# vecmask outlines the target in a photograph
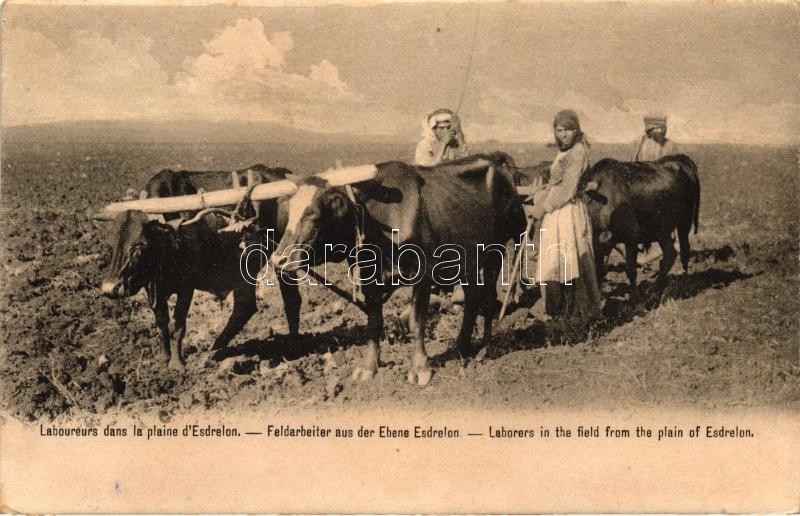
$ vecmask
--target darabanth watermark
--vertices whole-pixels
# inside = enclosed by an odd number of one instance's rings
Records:
[[[324,285],[331,285],[328,274],[328,263],[348,260],[347,280],[356,285],[376,284],[383,287],[389,280],[393,286],[412,286],[422,281],[428,264],[428,258],[422,248],[412,243],[399,244],[399,230],[392,229],[392,244],[388,260],[384,259],[384,252],[381,247],[369,243],[351,246],[341,243],[323,245],[323,260],[317,261],[317,250],[309,244],[292,244],[283,249],[281,256],[287,258],[277,269],[271,266],[264,266],[254,273],[249,266],[254,263],[267,264],[274,249],[264,244],[251,244],[245,247],[240,256],[240,271],[244,280],[253,285],[274,285],[278,274],[289,284],[319,285],[318,276],[310,274],[309,269],[315,265],[322,266],[322,278]],[[468,269],[468,252],[463,246],[456,244],[441,244],[431,254],[433,261],[430,274],[432,282],[437,285],[446,286],[470,284],[484,285],[480,267],[487,253],[496,253],[501,263],[499,278],[501,285],[510,286],[513,260],[506,246],[499,244],[476,244],[473,254],[473,275],[462,273]],[[540,229],[538,246],[522,233],[514,247],[514,254],[522,253],[518,281],[527,286],[546,285],[546,281],[538,281],[543,275],[543,259],[535,259],[541,252],[542,235],[548,230]],[[563,284],[571,285],[573,264],[566,246],[562,244],[554,244],[544,248],[544,253],[558,253],[563,264]],[[396,267],[402,260],[416,266],[402,268]],[[274,241],[274,230],[267,230],[267,241]],[[396,272],[387,277],[383,269],[390,266]],[[262,259],[256,261],[252,260],[254,254]]]

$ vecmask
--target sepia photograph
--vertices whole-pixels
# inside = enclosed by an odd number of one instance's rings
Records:
[[[2,6],[2,107],[0,115],[0,502],[2,512],[183,512],[464,513],[515,512],[795,512],[800,510],[800,181],[800,9],[792,2],[511,1],[507,2],[306,0],[237,2],[19,0]]]

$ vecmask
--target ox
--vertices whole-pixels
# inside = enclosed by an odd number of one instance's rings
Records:
[[[431,167],[415,167],[397,161],[378,164],[375,179],[355,184],[355,202],[341,189],[313,177],[300,182],[297,192],[289,199],[289,219],[285,233],[271,259],[274,266],[282,271],[347,259],[351,266],[358,258],[358,253],[342,253],[332,256],[324,251],[342,244],[349,250],[356,244],[356,226],[363,228],[363,248],[374,249],[379,272],[373,281],[365,281],[362,287],[368,319],[367,351],[362,365],[355,369],[353,378],[363,381],[372,377],[379,368],[379,341],[383,332],[383,305],[399,284],[398,278],[416,278],[412,290],[412,314],[409,326],[414,340],[413,365],[408,374],[409,382],[424,386],[431,380],[432,372],[424,341],[424,331],[431,288],[437,265],[443,265],[450,253],[435,251],[441,247],[464,250],[462,264],[449,280],[462,283],[465,298],[462,323],[453,350],[472,353],[470,338],[478,313],[482,313],[484,320],[483,344],[487,346],[491,338],[492,318],[496,309],[496,282],[504,260],[505,243],[524,232],[526,219],[514,188],[515,167],[509,155],[496,153],[489,155],[477,155]],[[421,254],[399,252],[411,245],[417,246]],[[485,253],[475,252],[482,243]]]
[[[585,190],[587,197],[587,207],[592,220],[598,278],[603,279],[605,259],[616,244],[621,243],[625,245],[626,273],[630,283],[631,299],[636,298],[637,258],[639,244],[649,245],[653,242],[658,242],[663,254],[655,286],[660,294],[666,286],[668,274],[676,258],[672,235],[673,231],[677,231],[683,268],[687,272],[690,253],[689,235],[692,225],[697,233],[700,202],[700,185],[696,166],[690,158],[684,155],[665,156],[658,161],[629,163],[608,159],[603,159],[590,168],[581,179],[579,190]]]
[[[166,223],[158,221],[139,211],[124,211],[114,219],[111,237],[112,257],[110,266],[101,288],[103,295],[114,298],[130,296],[145,288],[160,336],[162,357],[169,360],[169,369],[184,370],[181,347],[186,328],[186,321],[194,290],[209,292],[221,299],[233,291],[233,309],[225,327],[215,340],[211,349],[220,350],[237,334],[257,310],[256,287],[245,280],[240,269],[240,236],[231,232],[218,232],[227,225],[224,217],[211,213],[205,215],[196,223],[182,225],[177,221]],[[194,194],[203,186],[224,187],[231,177],[229,172],[194,172],[163,170],[148,181],[146,191],[156,197]],[[278,279],[291,335],[298,334],[301,298],[296,286]],[[281,234],[280,220],[276,201],[259,202],[257,227],[262,228],[275,228],[277,234]],[[269,169],[261,164],[250,168],[259,183],[284,179],[288,171],[284,169]],[[259,253],[250,253],[247,265],[251,271],[260,269]],[[177,294],[172,323],[169,319],[167,300],[173,294]],[[240,186],[245,186],[247,170],[237,171]]]

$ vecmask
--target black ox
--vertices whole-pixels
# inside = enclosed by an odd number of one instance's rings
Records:
[[[210,212],[192,224],[180,224],[177,219],[168,223],[155,220],[141,211],[121,212],[114,220],[111,235],[112,259],[101,289],[104,295],[114,298],[130,296],[145,288],[160,336],[161,352],[171,369],[183,370],[182,343],[186,328],[186,321],[194,290],[209,292],[222,299],[233,291],[233,309],[225,327],[215,340],[211,349],[220,350],[239,332],[257,310],[256,287],[246,281],[240,269],[241,236],[233,232],[218,232],[228,224],[224,217]],[[230,188],[231,172],[195,172],[163,170],[150,179],[146,188],[149,197],[165,197],[194,194],[201,188],[208,190]],[[297,286],[285,283],[279,278],[290,334],[297,335],[299,326],[299,312],[301,301]],[[277,201],[256,202],[258,228],[273,228],[279,238],[285,225],[285,217],[280,217]],[[290,171],[257,165],[248,169],[258,183],[284,179]],[[247,265],[252,275],[260,268],[259,253],[250,253]],[[172,294],[177,294],[172,323],[169,317],[167,301]],[[246,186],[247,173],[247,169],[236,172],[240,186]],[[166,218],[178,219],[174,213]]]
[[[289,201],[289,219],[285,233],[271,260],[276,269],[285,271],[329,261],[356,261],[352,253],[325,254],[324,247],[342,245],[350,251],[356,243],[356,225],[363,227],[363,249],[370,249],[370,253],[358,252],[359,263],[366,262],[362,254],[376,258],[375,267],[362,267],[362,279],[372,276],[362,287],[368,319],[368,345],[363,364],[353,372],[357,380],[370,379],[379,368],[379,340],[383,332],[383,304],[398,286],[392,283],[401,275],[415,279],[412,292],[412,315],[409,325],[415,344],[412,367],[407,378],[411,383],[426,385],[433,375],[424,342],[424,331],[433,278],[441,283],[445,276],[462,282],[465,297],[462,324],[453,349],[470,353],[470,338],[478,313],[484,316],[483,344],[487,346],[491,338],[492,318],[496,309],[496,282],[504,261],[505,243],[524,232],[526,219],[514,188],[514,163],[508,155],[497,153],[489,155],[477,155],[433,167],[416,167],[400,162],[378,164],[376,179],[355,184],[355,204],[343,190],[315,177],[304,180]],[[408,244],[416,245],[425,261],[423,265],[415,253],[397,253]],[[458,259],[455,254],[457,245],[464,251]],[[398,229],[398,237],[392,241],[392,229]],[[477,253],[478,244],[485,245],[484,252]],[[301,253],[297,245],[314,252]],[[475,280],[480,269],[482,282]],[[450,250],[442,252],[441,245]]]
[[[692,225],[697,233],[700,203],[700,184],[695,163],[686,155],[667,156],[655,162],[621,162],[611,159],[603,159],[590,168],[581,179],[579,190],[585,190],[593,229],[596,265],[600,281],[605,275],[605,259],[616,244],[621,243],[625,246],[626,272],[630,285],[632,299],[636,297],[637,263],[638,245],[658,242],[663,254],[655,286],[658,294],[666,287],[668,275],[677,255],[673,243],[672,233],[676,230],[680,246],[680,256],[684,271],[688,271],[690,252],[689,236]]]

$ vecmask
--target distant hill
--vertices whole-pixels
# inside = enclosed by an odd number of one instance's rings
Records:
[[[332,133],[322,133],[282,126],[274,123],[253,121],[215,122],[196,120],[176,121],[78,121],[29,124],[2,128],[1,138],[4,143],[30,142],[43,143],[180,143],[191,144],[198,143],[223,144],[302,144],[310,146],[376,144],[402,145],[413,149],[419,139],[413,129],[407,134],[387,137],[383,135]],[[476,134],[468,140],[473,151],[501,149],[511,147],[543,146],[549,148],[556,147],[553,141],[541,142],[534,141],[511,143],[490,139],[482,141]],[[780,148],[793,145],[777,144],[750,144],[755,147]],[[738,145],[722,142],[707,142],[693,145]],[[594,141],[595,145],[619,145]],[[689,146],[691,142],[678,142]],[[623,144],[629,146],[629,141]]]
[[[295,129],[265,122],[214,122],[186,120],[161,122],[147,121],[89,121],[57,122],[16,126],[3,129],[3,142],[73,142],[77,143],[110,142],[198,143],[206,142],[219,144],[264,143],[315,143],[322,144],[367,143],[376,142],[380,143],[401,142],[400,138],[389,138],[379,135],[317,133],[299,129]]]

